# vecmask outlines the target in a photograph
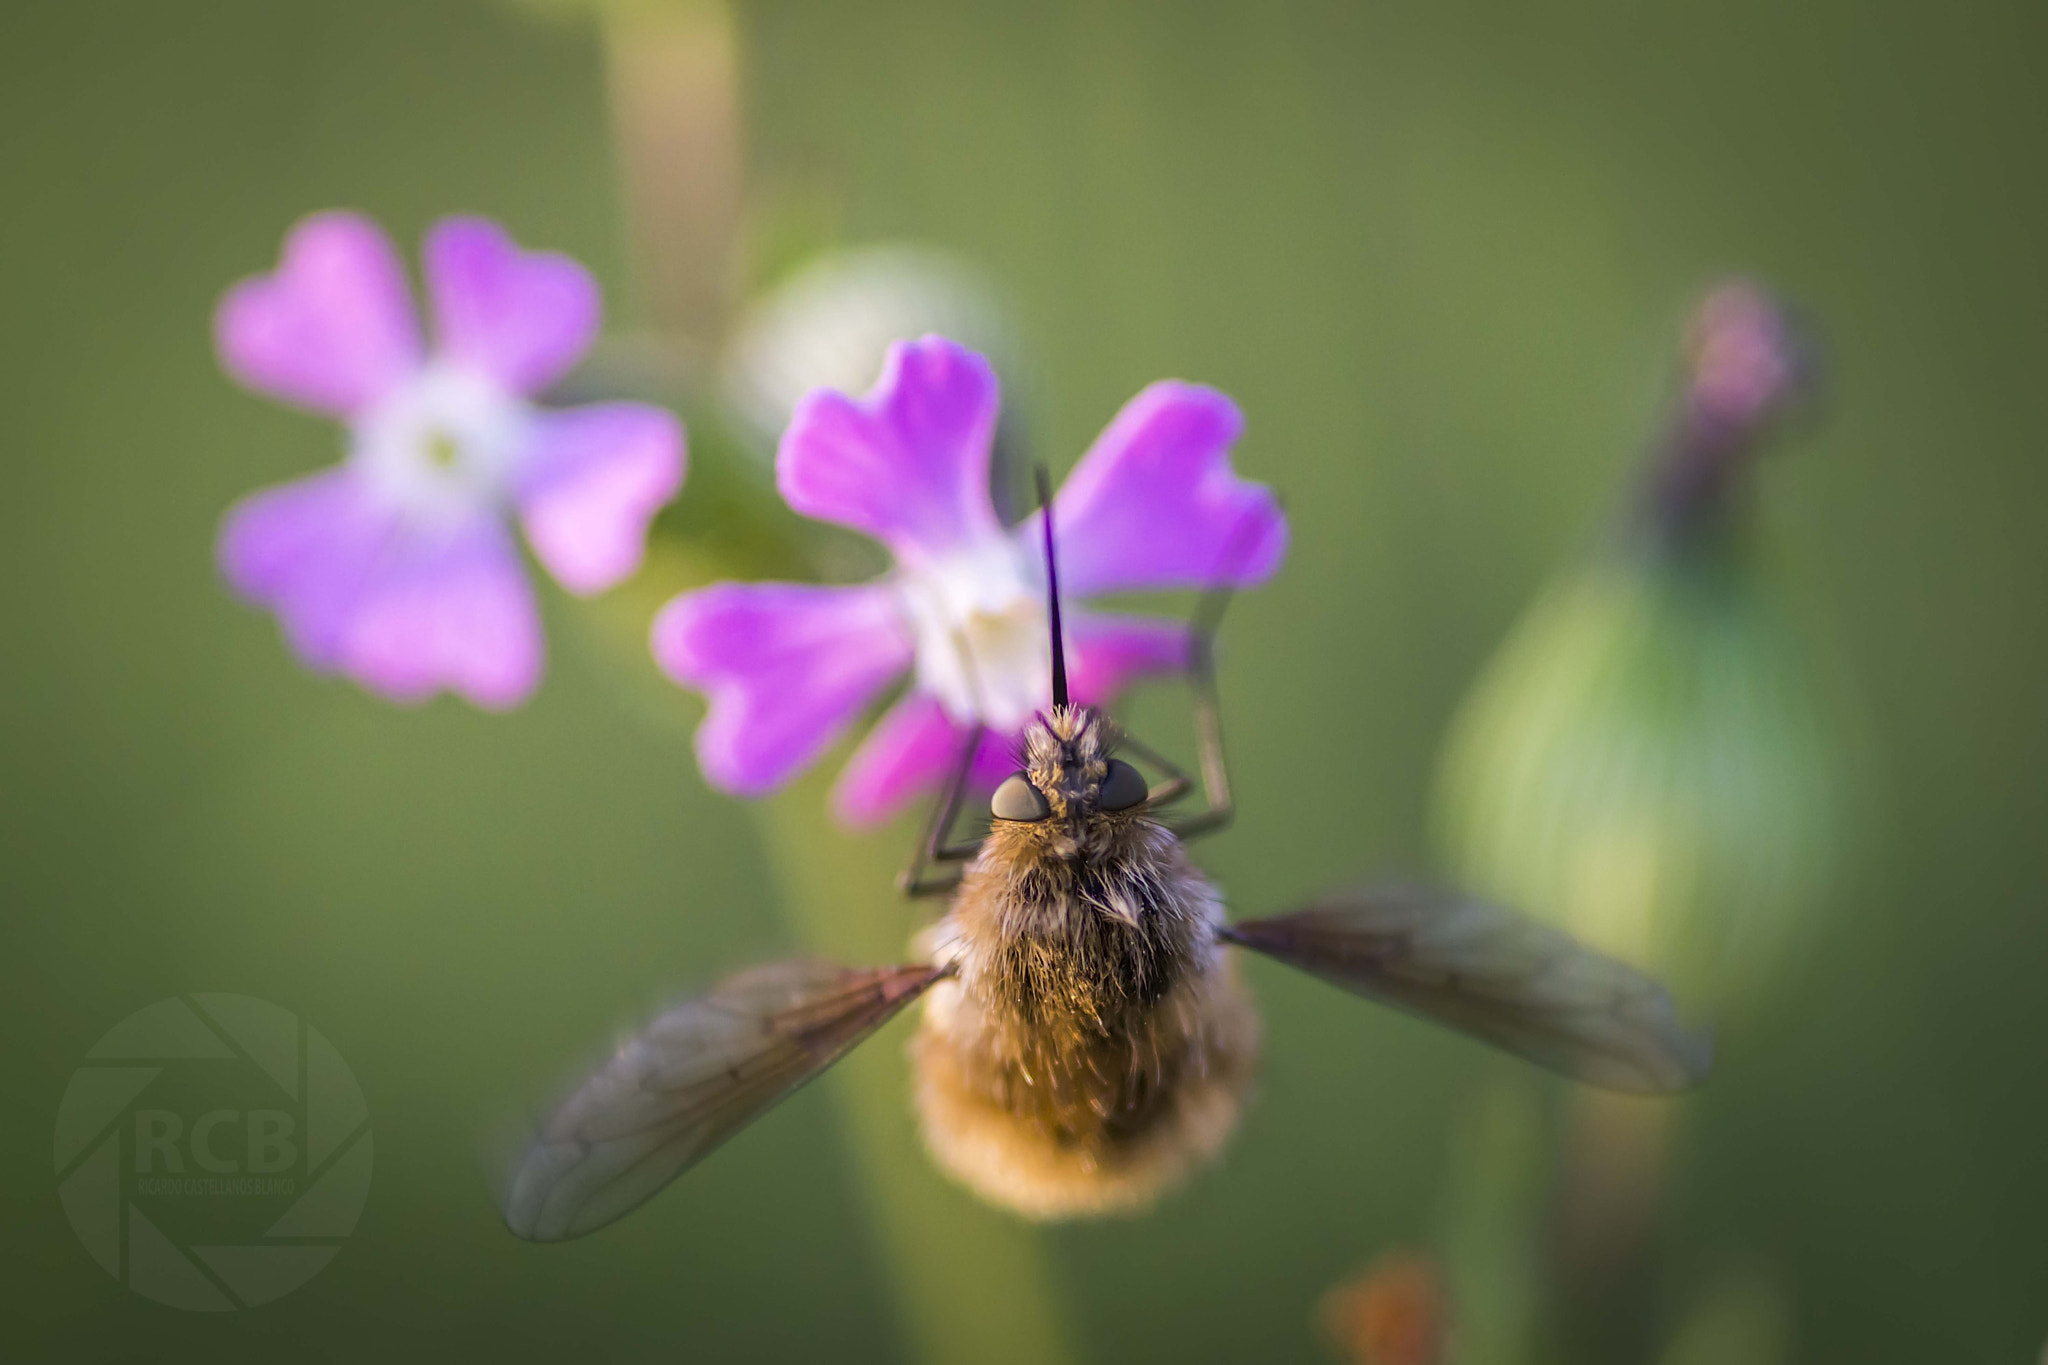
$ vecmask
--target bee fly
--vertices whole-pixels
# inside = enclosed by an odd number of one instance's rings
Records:
[[[926,1009],[911,1048],[922,1133],[937,1164],[990,1202],[1038,1219],[1138,1210],[1219,1151],[1237,1124],[1254,1069],[1259,1021],[1225,949],[1257,950],[1352,992],[1465,1032],[1595,1086],[1643,1093],[1679,1090],[1705,1075],[1711,1044],[1676,1021],[1666,992],[1646,976],[1510,911],[1445,893],[1402,887],[1337,891],[1291,913],[1229,924],[1217,891],[1188,859],[1185,842],[1223,826],[1232,816],[1209,645],[1222,597],[1212,592],[1190,629],[1190,662],[1204,809],[1172,819],[1165,810],[1195,791],[1193,779],[1067,695],[1050,506],[1041,469],[1053,703],[1024,733],[1021,768],[995,789],[985,838],[949,843],[981,736],[971,735],[902,883],[911,895],[954,893],[947,912],[921,935],[915,964],[859,969],[800,959],[750,969],[663,1013],[574,1090],[547,1121],[513,1172],[503,1209],[512,1232],[535,1241],[578,1237],[624,1215],[922,996]],[[1159,770],[1155,786],[1122,753]]]

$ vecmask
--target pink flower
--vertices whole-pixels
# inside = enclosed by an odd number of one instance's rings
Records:
[[[239,594],[276,611],[290,646],[310,669],[341,673],[395,701],[420,701],[445,688],[493,710],[517,705],[532,692],[543,669],[543,645],[535,602],[507,522],[516,513],[535,556],[561,584],[580,595],[601,591],[631,574],[641,559],[648,522],[681,484],[685,458],[682,426],[666,410],[630,402],[544,411],[529,400],[573,367],[597,334],[600,298],[588,272],[567,256],[522,251],[497,224],[478,218],[444,218],[427,235],[422,262],[434,323],[431,349],[422,344],[402,264],[385,233],[360,215],[334,211],[309,217],[291,230],[277,271],[236,284],[217,308],[214,333],[222,365],[242,385],[344,422],[348,454],[337,467],[247,496],[228,513],[217,550],[223,574]]]
[[[727,582],[676,597],[655,619],[655,659],[676,682],[705,691],[711,708],[696,738],[700,763],[713,784],[742,795],[764,795],[816,759],[894,681],[909,673],[910,686],[862,743],[836,785],[834,807],[850,823],[878,821],[941,780],[977,720],[990,730],[977,765],[988,781],[1007,771],[1009,742],[1034,712],[1048,706],[1050,657],[1037,515],[1004,529],[989,498],[990,454],[1000,395],[985,359],[939,336],[891,346],[880,381],[864,399],[817,389],[799,404],[777,454],[778,486],[793,510],[868,533],[889,547],[897,566],[880,581],[854,586]],[[1237,478],[1227,456],[1243,425],[1234,403],[1213,389],[1168,380],[1146,388],[1121,411],[1076,467],[1054,503],[1072,694],[1079,703],[1103,703],[1134,675],[1183,667],[1190,641],[1181,622],[1086,611],[1080,599],[1109,592],[1210,587],[1217,579],[1248,586],[1274,573],[1286,550],[1286,523],[1268,489]]]
[[[1718,285],[1700,304],[1690,324],[1687,340],[1689,383],[1686,401],[1689,416],[1745,434],[1802,394],[1813,378],[1813,360],[1782,304],[1760,285],[1736,278]]]

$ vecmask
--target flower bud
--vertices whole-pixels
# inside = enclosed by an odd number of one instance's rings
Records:
[[[1647,518],[1546,588],[1480,677],[1455,717],[1438,776],[1437,826],[1448,857],[1474,890],[1519,906],[1668,979],[1684,1002],[1729,1006],[1781,966],[1825,889],[1835,850],[1840,792],[1831,716],[1802,647],[1731,525],[1730,484],[1763,427],[1800,393],[1809,368],[1774,302],[1752,285],[1720,287],[1700,307],[1689,336],[1684,394],[1645,479]]]
[[[1006,310],[992,286],[975,268],[939,251],[910,244],[897,243],[826,251],[748,305],[726,348],[721,372],[728,404],[759,437],[762,450],[772,453],[799,400],[818,387],[857,394],[875,382],[890,344],[930,333],[946,335],[987,356],[999,375],[1014,381],[1018,349]]]
[[[1652,539],[1676,546],[1710,539],[1726,522],[1731,494],[1770,425],[1809,395],[1815,371],[1812,354],[1781,305],[1761,287],[1739,278],[1716,286],[1695,311],[1685,340],[1681,395],[1673,418],[1643,475],[1643,520]]]
[[[1327,1292],[1320,1305],[1320,1318],[1325,1337],[1349,1360],[1361,1365],[1443,1365],[1449,1314],[1442,1274],[1435,1261],[1426,1256],[1398,1251],[1383,1254],[1361,1273]]]

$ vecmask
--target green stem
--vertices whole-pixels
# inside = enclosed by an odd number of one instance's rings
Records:
[[[842,1115],[852,1165],[891,1275],[900,1319],[917,1359],[928,1362],[979,1362],[983,1365],[1061,1365],[1078,1359],[1063,1315],[1045,1238],[1036,1228],[987,1207],[945,1181],[926,1159],[911,1111],[903,1045],[915,1023],[914,1010],[838,1065],[826,1080]],[[894,891],[895,851],[909,846],[881,835],[852,836],[834,824],[826,809],[827,778],[814,774],[756,808],[790,920],[805,948],[855,965],[907,961],[913,934],[930,912],[924,904],[907,902]]]
[[[737,26],[730,0],[623,0],[602,9],[605,57],[627,205],[648,313],[665,346],[696,371],[716,347],[730,306],[744,186]],[[1074,1361],[1043,1239],[1034,1229],[978,1203],[944,1182],[924,1158],[909,1107],[901,1044],[912,1021],[900,1020],[835,1068],[826,1085],[839,1104],[858,1185],[869,1206],[904,1327],[918,1360],[1053,1365]],[[921,914],[894,893],[890,840],[852,837],[835,827],[826,812],[826,778],[814,775],[755,808],[796,936],[807,950],[855,964],[903,961]],[[789,551],[743,513],[766,481],[725,480],[727,498],[706,498],[718,459],[699,459],[691,497],[671,528],[690,534],[658,538],[647,570],[592,619],[592,637],[642,663],[630,671],[637,708],[672,724],[675,712],[645,664],[645,623],[652,601],[740,566],[737,561]]]
[[[727,0],[632,0],[603,7],[601,28],[621,174],[646,320],[679,345],[707,353],[722,333],[736,271],[744,189],[741,77],[736,18]]]

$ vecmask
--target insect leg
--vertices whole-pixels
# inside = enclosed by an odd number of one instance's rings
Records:
[[[1210,586],[1199,599],[1189,621],[1188,675],[1193,698],[1205,810],[1167,825],[1184,842],[1227,827],[1235,815],[1223,745],[1212,643],[1236,588],[1229,580],[1253,548],[1260,517],[1249,511],[1239,522],[1226,544]]]
[[[1183,841],[1224,828],[1234,815],[1222,740],[1211,645],[1217,624],[1232,591],[1228,587],[1213,589],[1205,595],[1190,622],[1188,660],[1185,670],[1193,697],[1202,785],[1207,801],[1207,809],[1167,825]],[[1148,789],[1147,804],[1157,809],[1186,797],[1194,788],[1194,780],[1179,765],[1130,734],[1121,735],[1118,746],[1162,772],[1166,779]]]
[[[935,805],[933,813],[908,865],[898,876],[898,887],[905,895],[914,898],[941,894],[956,887],[964,873],[959,865],[975,857],[983,842],[977,839],[950,845],[945,840],[958,816],[984,732],[983,727],[975,725],[967,737],[943,795]],[[930,873],[933,863],[955,864],[935,874]]]
[[[1198,626],[1190,631],[1189,679],[1194,702],[1194,715],[1205,809],[1167,825],[1170,830],[1184,842],[1224,829],[1235,815],[1223,742],[1212,649],[1213,619],[1206,629]]]
[[[1182,799],[1193,789],[1193,780],[1174,761],[1126,733],[1119,740],[1119,750],[1136,756],[1164,774],[1165,780],[1149,787],[1147,795],[1147,804],[1155,809]]]

